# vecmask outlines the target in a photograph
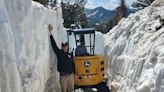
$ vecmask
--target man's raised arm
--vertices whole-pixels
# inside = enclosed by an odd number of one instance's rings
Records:
[[[60,51],[57,45],[56,44],[56,43],[52,35],[52,32],[53,28],[51,24],[48,25],[48,30],[50,33],[50,39],[52,47],[55,53],[58,54],[60,53]]]

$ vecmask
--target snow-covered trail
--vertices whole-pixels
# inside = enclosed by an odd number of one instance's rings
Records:
[[[53,67],[53,71],[56,71],[51,74],[55,76],[53,77],[54,81],[54,91],[59,92],[60,87],[59,85],[58,78],[58,74],[56,70],[56,62],[52,62],[52,61],[56,61],[56,57],[54,57],[55,55],[52,51],[51,46],[49,46],[49,35],[47,30],[47,26],[50,22],[54,27],[54,29],[53,33],[56,40],[59,46],[63,39],[62,33],[63,27],[62,23],[63,23],[62,15],[60,7],[55,10],[51,10],[44,7],[40,4],[36,3],[31,0],[0,0],[0,92],[43,92],[47,81],[50,77],[51,76],[50,67]]]
[[[162,1],[161,3],[156,2],[155,6],[154,4],[134,14],[131,14],[128,18],[124,19],[121,20],[118,25],[113,28],[110,32],[105,35],[105,54],[106,58],[109,62],[110,66],[108,71],[111,75],[111,82],[110,86],[112,87],[113,92],[164,92],[164,25],[161,24],[164,23],[164,21],[160,23],[160,17],[164,19],[164,3],[162,0],[156,0],[158,1]]]
[[[54,53],[50,45],[49,40],[49,35],[47,31],[47,26],[50,22],[54,27],[53,35],[59,47],[61,42],[65,42],[66,40],[64,35],[67,35],[64,31],[62,23],[63,23],[62,15],[60,7],[55,10],[51,10],[44,7],[40,4],[33,2],[30,0],[0,0],[0,66],[0,92],[48,92],[49,90],[53,90],[53,92],[60,92],[58,73],[56,69],[57,61]],[[118,25],[113,28],[110,32],[102,37],[102,34],[96,32],[96,54],[101,54],[103,51],[103,44],[105,44],[105,56],[110,65],[108,73],[111,74],[110,81],[110,86],[114,92],[164,92],[164,33],[164,29],[163,25],[160,29],[161,24],[159,16],[164,19],[164,0],[157,0],[151,6],[144,9],[134,14],[131,14],[127,19],[122,19]],[[52,87],[48,86],[50,83]],[[52,72],[50,69],[52,66]]]

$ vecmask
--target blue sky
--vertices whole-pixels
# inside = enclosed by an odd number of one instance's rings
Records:
[[[110,10],[114,9],[118,6],[119,0],[88,0],[86,6],[86,8],[88,8],[92,9],[96,7],[100,7],[99,6],[103,7],[107,9],[111,9]],[[126,5],[129,7],[131,7],[131,4],[135,1],[137,0],[124,0],[126,1]]]

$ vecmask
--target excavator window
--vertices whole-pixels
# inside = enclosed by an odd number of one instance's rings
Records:
[[[74,40],[75,48],[76,48],[75,51],[75,55],[78,56],[83,56],[94,55],[95,41],[95,29],[93,28],[85,28],[81,29],[67,29],[67,39],[69,44],[70,40],[69,35],[70,37],[73,33],[74,38],[75,42]]]

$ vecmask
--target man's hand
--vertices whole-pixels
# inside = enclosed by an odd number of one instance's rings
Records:
[[[53,27],[50,23],[48,26],[48,29],[49,33],[52,33]]]

